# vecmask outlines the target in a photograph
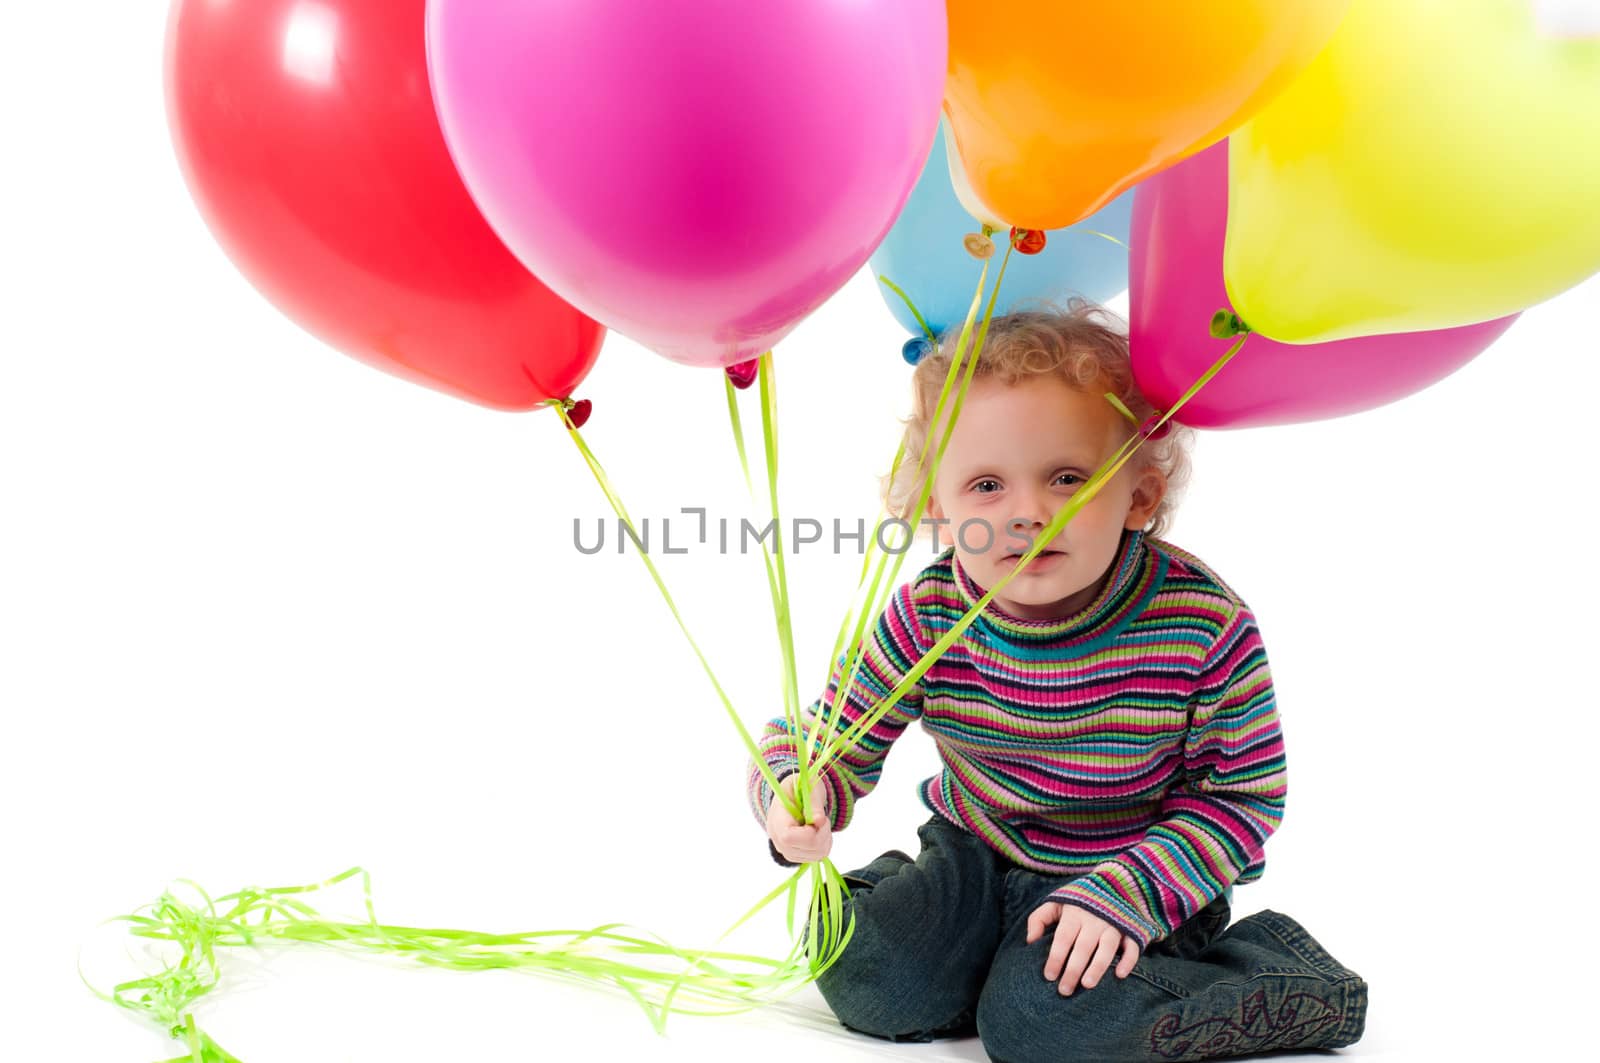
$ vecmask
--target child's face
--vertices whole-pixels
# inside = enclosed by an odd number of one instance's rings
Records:
[[[1127,436],[1124,419],[1101,394],[1080,392],[1058,377],[1040,375],[1013,385],[982,377],[973,379],[930,495],[927,515],[951,521],[938,529],[938,547],[954,544],[961,564],[985,591],[1016,566],[1019,555]],[[1026,619],[1054,619],[1078,613],[1093,601],[1103,584],[1125,528],[1144,528],[1165,491],[1165,478],[1155,469],[1141,468],[1137,456],[1124,465],[1017,576],[992,600],[1005,611]]]

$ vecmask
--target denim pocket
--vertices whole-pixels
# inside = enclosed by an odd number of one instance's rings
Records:
[[[1178,1000],[1188,1000],[1190,995],[1188,990],[1180,984],[1151,970],[1145,962],[1145,958],[1141,956],[1129,973],[1143,981],[1165,992]]]
[[[908,855],[898,850],[892,850],[881,855],[863,867],[842,873],[841,877],[846,881],[852,893],[861,889],[872,889],[884,878],[900,872],[915,862]]]

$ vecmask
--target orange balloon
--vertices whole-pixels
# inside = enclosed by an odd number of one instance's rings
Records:
[[[1141,180],[1226,137],[1287,86],[1331,38],[1351,0],[1170,0],[1158,4],[1120,0],[1068,4],[1055,0],[947,0],[949,43],[945,109],[975,203],[1021,229],[1058,229],[1080,221]]]

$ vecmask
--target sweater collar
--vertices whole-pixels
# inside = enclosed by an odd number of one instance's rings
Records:
[[[1166,566],[1163,555],[1149,546],[1143,529],[1124,529],[1119,546],[1109,567],[1110,574],[1097,597],[1079,613],[1063,617],[1039,620],[1016,617],[991,600],[973,626],[984,626],[1012,640],[1046,641],[1067,645],[1096,642],[1124,628],[1142,609],[1163,578]],[[961,564],[952,545],[948,549],[953,579],[965,611],[969,611],[988,589],[977,584]]]

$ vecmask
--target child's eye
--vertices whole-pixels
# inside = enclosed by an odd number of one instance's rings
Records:
[[[983,490],[984,485],[989,484],[995,485],[995,488],[998,489],[998,481],[991,478],[986,478],[977,482],[973,486],[973,490],[983,493],[991,493],[993,492]]]
[[[1062,473],[1057,478],[1058,482],[1065,478],[1069,478],[1081,484],[1081,483],[1086,482],[1076,474],[1070,473]]]

